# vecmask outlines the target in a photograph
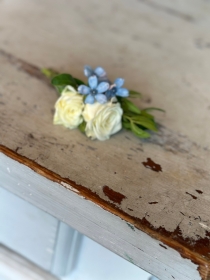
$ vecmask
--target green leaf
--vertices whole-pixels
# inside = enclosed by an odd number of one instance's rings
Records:
[[[145,111],[145,112],[157,110],[158,111],[165,112],[165,110],[158,108],[153,107],[149,108],[146,108],[141,111]]]
[[[131,123],[129,122],[122,121],[122,124],[123,128],[130,130],[131,130]]]
[[[136,125],[132,122],[131,123],[131,129],[132,131],[137,137],[142,138],[149,138],[150,136],[151,135],[147,132],[143,130]]]
[[[84,120],[78,127],[81,132],[84,133],[85,131],[86,126],[86,122]]]
[[[85,83],[81,80],[74,77],[74,81],[75,80],[77,85],[80,86],[81,85],[85,85]]]
[[[147,117],[149,119],[150,119],[154,121],[154,116],[150,114],[143,110],[141,111],[141,115]]]
[[[42,68],[41,70],[42,74],[44,74],[47,78],[51,79],[57,75],[58,75],[58,71],[57,73],[55,70],[48,68]]]
[[[129,90],[129,97],[134,98],[141,97],[141,93],[138,92],[133,90]]]
[[[120,101],[122,109],[124,110],[122,111],[132,112],[138,114],[142,113],[141,112],[140,109],[129,100],[126,98],[118,98],[119,102]]]
[[[61,94],[64,89],[66,86],[55,86],[56,90]]]
[[[136,117],[132,117],[132,119],[131,119],[133,123],[143,126],[145,128],[149,129],[153,131],[157,131],[157,129],[156,125],[154,121],[144,116],[138,115],[134,116]]]
[[[55,76],[52,80],[52,84],[57,87],[58,86],[62,86],[64,87],[68,85],[73,86],[75,88],[77,88],[77,84],[74,78],[69,74],[62,74]]]

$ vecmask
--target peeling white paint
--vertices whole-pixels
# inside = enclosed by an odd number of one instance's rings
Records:
[[[78,190],[74,188],[70,185],[64,182],[61,182],[61,185],[69,189],[74,192],[79,193],[79,191]]]
[[[202,223],[200,223],[198,224],[206,230],[210,231],[210,227]]]

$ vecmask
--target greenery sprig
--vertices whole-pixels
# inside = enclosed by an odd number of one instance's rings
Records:
[[[127,130],[129,130],[135,135],[140,138],[149,138],[151,131],[158,132],[158,127],[156,122],[154,116],[149,113],[154,110],[158,110],[159,111],[164,112],[164,110],[157,108],[147,108],[141,109],[136,106],[131,100],[126,97],[118,96],[116,95],[117,100],[120,104],[123,111],[122,120],[122,127]],[[69,74],[59,74],[52,70],[44,68],[42,69],[42,73],[49,78],[52,79],[51,82],[58,92],[61,95],[64,90],[67,86],[71,86],[78,92],[78,87],[82,85],[87,86],[87,84],[80,79],[76,78]],[[129,90],[129,98],[140,98],[141,94],[138,92],[133,90]],[[83,120],[77,127],[83,132],[85,132],[86,126],[86,122]],[[84,94],[84,103],[86,96]],[[91,67],[89,71],[93,71]]]

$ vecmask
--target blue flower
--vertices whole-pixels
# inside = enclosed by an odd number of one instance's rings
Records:
[[[94,75],[97,76],[98,80],[101,81],[106,81],[107,79],[107,75],[105,71],[102,67],[97,67],[94,69],[91,67],[87,65],[85,65],[84,68],[84,72],[85,76],[89,78],[89,77]]]
[[[111,85],[109,89],[106,93],[106,96],[109,101],[112,97],[118,96],[123,97],[127,97],[129,96],[129,92],[128,89],[124,88],[122,88],[122,87],[124,83],[124,79],[120,78],[118,78],[113,82],[115,83]]]
[[[108,90],[109,86],[109,83],[105,82],[101,82],[99,83],[97,78],[95,75],[88,77],[88,81],[89,87],[85,85],[81,85],[78,87],[78,91],[80,94],[87,95],[86,100],[85,98],[85,103],[93,104],[95,101],[96,100],[100,103],[102,104],[107,102],[107,98],[105,94],[102,93],[104,93]]]

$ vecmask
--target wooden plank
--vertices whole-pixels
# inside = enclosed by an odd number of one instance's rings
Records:
[[[201,279],[197,268],[204,274],[206,262],[197,256],[196,262],[198,262],[199,266],[190,260],[181,256],[184,254],[190,256],[191,252],[183,247],[184,251],[182,255],[165,244],[168,241],[163,238],[162,241],[154,238],[155,237],[150,231],[151,237],[140,229],[138,224],[133,221],[131,217],[114,209],[102,200],[95,201],[95,197],[87,194],[82,189],[78,190],[74,185],[59,180],[56,176],[48,179],[38,174],[24,164],[18,162],[3,154],[0,154],[0,177],[4,183],[4,187],[47,212],[55,216],[62,221],[70,225],[74,228],[136,265],[164,280],[166,279],[189,280],[197,280]],[[42,170],[43,174],[46,170]]]
[[[12,0],[0,2],[0,42],[2,50],[0,54],[0,138],[1,152],[28,166],[44,177],[73,186],[81,195],[131,223],[157,240],[161,240],[168,246],[175,249],[185,258],[190,259],[198,265],[202,280],[210,278],[209,265],[210,244],[209,240],[210,220],[208,211],[210,202],[209,197],[210,157],[208,128],[210,119],[209,70],[210,59],[209,48],[210,37],[209,30],[210,22],[209,17],[210,3],[203,1],[177,1],[171,4],[166,1],[145,0],[135,1],[116,0],[99,3],[95,0],[86,1],[57,1],[46,0],[40,5],[35,1]],[[154,106],[166,109],[166,114],[156,116],[161,125],[159,133],[153,135],[149,141],[141,141],[125,131],[119,133],[106,142],[91,141],[77,131],[69,131],[65,128],[52,125],[53,107],[56,97],[55,93],[39,74],[38,68],[50,66],[60,71],[73,73],[82,79],[82,68],[85,63],[104,66],[113,79],[118,75],[126,78],[126,86],[140,90],[143,94],[143,99],[135,102],[140,106]],[[155,172],[148,168],[148,157],[161,166],[162,172]],[[161,273],[152,272],[164,280],[164,268],[160,265]],[[121,202],[116,199],[120,194],[126,197]],[[10,190],[19,193],[19,185]],[[25,24],[30,17],[30,25]],[[139,266],[145,266],[138,261]],[[114,10],[114,16],[110,16]]]
[[[6,247],[0,245],[0,277],[1,279],[10,280],[29,280],[27,279],[34,280],[58,280],[58,278],[47,272],[14,252],[10,250]]]

